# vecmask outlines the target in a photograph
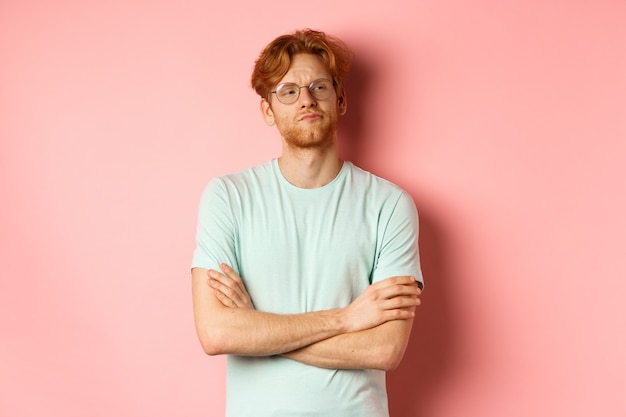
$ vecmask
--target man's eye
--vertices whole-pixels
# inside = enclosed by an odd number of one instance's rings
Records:
[[[296,88],[292,86],[284,86],[279,91],[279,93],[281,96],[285,96],[294,95],[298,93],[297,88]]]

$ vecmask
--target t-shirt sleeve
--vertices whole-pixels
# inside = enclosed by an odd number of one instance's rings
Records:
[[[220,263],[224,262],[231,266],[235,271],[239,271],[235,250],[236,223],[234,219],[231,203],[225,184],[221,179],[217,178],[210,181],[204,190],[200,199],[196,237],[196,247],[194,251],[191,268],[196,267],[219,270]]]
[[[375,265],[372,277],[372,283],[394,276],[413,275],[423,288],[423,278],[420,265],[418,246],[419,223],[417,211],[413,200],[409,194],[403,191],[402,192],[395,205],[391,208],[387,223],[384,227]]]

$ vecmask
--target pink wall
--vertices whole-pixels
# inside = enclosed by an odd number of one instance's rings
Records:
[[[350,108],[342,129],[344,153],[362,166],[398,183],[414,195],[422,216],[421,245],[427,288],[403,367],[388,376],[393,417],[626,416],[625,313],[622,300],[626,287],[626,185],[626,2],[610,1],[321,1],[314,5],[290,2],[221,2],[218,10],[207,1],[3,1],[0,5],[0,409],[2,417],[59,416],[219,416],[223,414],[224,360],[204,356],[193,332],[189,272],[199,192],[209,178],[268,160],[279,152],[278,135],[261,120],[256,97],[247,85],[251,66],[261,48],[275,36],[305,26],[323,29],[342,37],[354,47],[358,58],[349,88]]]

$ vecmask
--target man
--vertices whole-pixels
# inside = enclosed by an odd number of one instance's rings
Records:
[[[347,100],[343,79],[349,69],[351,53],[342,41],[321,32],[306,30],[279,37],[267,46],[256,62],[251,83],[261,98],[260,109],[266,124],[277,127],[282,139],[282,156],[262,165],[210,181],[200,201],[197,243],[192,266],[192,284],[196,330],[207,355],[227,354],[227,417],[298,416],[388,416],[385,371],[397,367],[406,349],[422,283],[417,244],[417,214],[411,197],[397,186],[360,169],[338,157],[336,133],[338,118],[346,112]]]

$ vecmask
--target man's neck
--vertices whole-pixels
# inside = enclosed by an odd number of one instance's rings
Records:
[[[344,162],[339,159],[335,146],[321,150],[322,149],[292,149],[284,145],[282,155],[278,160],[278,164],[281,171],[286,180],[297,187],[308,189],[317,188],[321,187],[331,182],[338,174]]]

